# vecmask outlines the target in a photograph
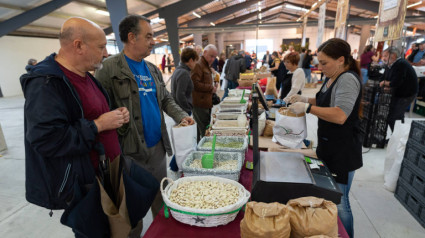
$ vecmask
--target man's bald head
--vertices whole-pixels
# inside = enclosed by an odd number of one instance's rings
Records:
[[[76,17],[72,17],[65,21],[61,28],[60,35],[59,33],[59,38],[61,46],[71,43],[75,40],[78,39],[85,41],[89,38],[95,37],[100,35],[98,34],[104,34],[103,30],[95,23],[89,20],[82,18]]]

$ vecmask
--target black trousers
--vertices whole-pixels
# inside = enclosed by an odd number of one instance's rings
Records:
[[[405,98],[395,97],[393,96],[391,100],[388,117],[387,120],[388,124],[390,127],[391,131],[394,131],[394,127],[396,119],[397,120],[402,120],[403,123],[404,121],[404,115],[408,107],[412,102],[415,99],[416,95],[415,95]]]

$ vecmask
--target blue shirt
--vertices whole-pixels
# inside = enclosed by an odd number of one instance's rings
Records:
[[[161,119],[160,112],[157,100],[156,91],[156,85],[152,77],[145,61],[143,59],[141,62],[135,61],[125,56],[127,62],[137,82],[139,89],[139,94],[141,110],[141,115],[143,123],[144,135],[147,147],[153,147],[160,141],[161,137]]]
[[[414,57],[413,59],[413,63],[415,63],[419,62],[422,58],[425,52],[425,51],[418,51]]]

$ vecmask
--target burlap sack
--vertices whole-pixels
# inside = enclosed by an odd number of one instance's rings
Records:
[[[244,217],[240,224],[241,230],[241,238],[290,238],[291,228],[289,221],[290,219],[290,213],[288,208],[284,205],[276,202],[267,204],[267,203],[248,202],[246,206],[246,209]]]
[[[265,95],[274,95],[275,99],[276,98],[278,97],[276,85],[276,77],[270,77],[272,78],[268,78],[267,82]]]
[[[264,137],[269,137],[273,136],[273,128],[275,124],[275,122],[270,120],[267,120],[266,123],[263,134]]]
[[[303,197],[301,198],[289,200],[287,204],[290,211],[291,217],[290,216],[291,232],[291,238],[302,238],[317,235],[326,235],[332,237],[338,237],[338,232],[337,217],[338,219],[337,206],[333,202],[315,197]]]

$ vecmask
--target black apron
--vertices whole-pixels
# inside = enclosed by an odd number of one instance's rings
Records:
[[[347,184],[348,178],[348,173],[362,167],[362,148],[363,132],[360,126],[360,119],[358,115],[361,99],[362,91],[360,91],[352,111],[343,125],[328,122],[319,118],[318,123],[318,144],[316,152],[319,159],[324,160],[331,172],[336,175],[335,179],[337,183]],[[331,96],[333,88],[336,83],[341,76],[346,73],[350,73],[354,75],[361,85],[360,77],[355,73],[350,70],[339,75],[338,77],[328,89],[324,93],[322,90],[329,80],[329,78],[326,79],[320,90],[316,95],[316,105],[320,107],[330,107]]]
[[[289,74],[290,73],[287,73],[284,78],[282,84],[282,89],[281,87],[282,92],[280,98],[280,99],[284,99],[288,94],[290,91],[292,87],[292,81],[293,73]],[[300,95],[301,95],[301,90],[297,93]]]

